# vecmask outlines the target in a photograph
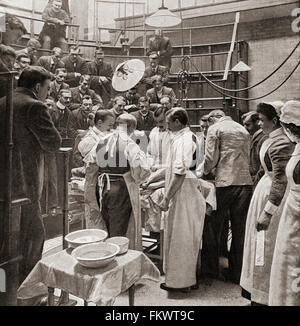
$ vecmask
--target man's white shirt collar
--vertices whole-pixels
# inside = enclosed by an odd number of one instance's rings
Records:
[[[66,107],[60,102],[57,102],[57,107],[61,110],[65,110]]]

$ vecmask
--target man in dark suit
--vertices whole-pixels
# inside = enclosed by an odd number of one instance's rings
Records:
[[[13,69],[16,57],[16,54],[13,48],[0,44],[0,72],[3,72],[1,73],[12,71]],[[3,77],[0,76],[0,98],[6,96],[7,90],[7,78]]]
[[[61,145],[61,139],[58,132],[54,126],[47,108],[43,103],[46,99],[50,82],[50,76],[46,70],[40,67],[29,67],[24,69],[19,79],[18,88],[13,95],[14,118],[13,123],[13,140],[14,144],[13,153],[13,179],[12,190],[13,198],[29,198],[31,203],[22,207],[21,218],[21,230],[20,249],[22,253],[22,259],[20,269],[20,283],[25,279],[42,256],[45,234],[40,207],[40,200],[43,183],[44,156],[45,152],[53,152],[59,149]],[[6,109],[6,97],[0,100],[0,129],[2,133],[5,129],[5,121],[4,117]],[[0,174],[1,172],[0,180],[4,180],[6,172],[4,167],[6,158],[1,155]],[[20,181],[24,179],[24,184]],[[24,188],[25,193],[21,192]]]
[[[91,75],[91,88],[99,95],[100,95],[103,100],[104,104],[106,104],[110,101],[111,95],[111,84],[112,80],[113,72],[112,66],[109,64],[104,62],[104,54],[101,50],[97,50],[95,54],[95,61],[88,63],[88,74]]]
[[[21,74],[24,69],[30,66],[30,61],[31,61],[28,55],[23,53],[24,54],[19,54],[17,55],[13,70],[18,72],[19,74],[15,76],[14,77],[14,88],[18,87],[17,86],[18,81]]]
[[[147,91],[146,96],[149,99],[150,103],[150,107],[153,112],[160,104],[161,99],[165,96],[169,96],[172,100],[172,107],[176,100],[176,96],[172,88],[169,88],[165,86],[163,86],[163,81],[161,76],[156,76],[156,77],[153,82],[153,88]]]
[[[65,66],[65,64],[61,61],[63,54],[63,53],[62,49],[56,47],[56,48],[53,49],[53,54],[50,56],[44,56],[40,57],[38,61],[38,65],[41,66],[50,72],[52,77],[54,78],[55,73],[57,69],[64,68]]]
[[[5,32],[1,32],[2,39],[1,43],[5,45],[17,44],[18,40],[25,34],[27,33],[27,31],[23,23],[20,19],[13,15],[6,13],[5,15],[4,13],[5,28]]]
[[[66,71],[67,69],[67,74],[65,82],[72,88],[79,86],[80,78],[82,75],[86,75],[89,74],[88,71],[88,67],[87,63],[84,59],[80,57],[80,52],[79,48],[75,46],[71,46],[70,49],[69,55],[63,58],[62,60],[65,65]]]
[[[114,115],[115,121],[114,129],[115,127],[116,129],[117,125],[116,121],[122,114],[126,113],[125,110],[126,102],[124,97],[122,96],[116,96],[113,101],[113,105],[112,109],[108,110]]]
[[[163,82],[165,85],[168,81],[168,68],[165,67],[158,64],[159,59],[158,54],[154,53],[149,56],[150,62],[150,66],[146,68],[143,78],[142,82],[146,84],[147,89],[151,89],[153,81],[156,77],[157,76],[161,76]]]
[[[138,111],[138,105],[140,97],[141,97],[139,93],[137,93],[137,88],[135,87],[126,92],[125,97],[126,105],[125,109],[128,113],[132,113]]]
[[[263,132],[259,125],[259,114],[256,112],[249,112],[242,116],[243,124],[252,137],[250,147],[250,173],[255,185],[257,184],[262,175],[258,175],[261,168],[260,155],[260,150],[263,143],[268,138]]]
[[[71,88],[72,96],[72,101],[71,110],[74,110],[79,108],[82,104],[82,103],[84,96],[88,96],[92,98],[92,103],[94,106],[103,104],[103,102],[100,96],[95,93],[96,92],[90,89],[91,77],[88,75],[83,75],[80,80],[80,84],[79,86],[75,88]]]
[[[163,34],[162,30],[156,30],[155,32],[155,36],[151,38],[150,37],[147,53],[148,56],[152,53],[156,53],[159,57],[159,65],[161,65],[167,67],[169,71],[170,70],[172,63],[172,56],[173,52],[172,45],[169,38],[163,36]]]
[[[60,134],[62,139],[62,143],[63,147],[68,147],[72,146],[72,139],[70,127],[71,112],[70,109],[72,99],[72,95],[70,89],[64,89],[59,92],[58,101],[54,107],[50,112],[51,117],[54,124],[56,128]]]
[[[66,11],[62,9],[62,4],[61,0],[54,0],[51,4],[44,9],[42,16],[42,18],[45,22],[42,30],[40,36],[40,40],[43,44],[43,49],[50,49],[53,47],[58,46],[64,50],[62,51],[67,51],[68,47],[66,40],[66,25],[70,23],[70,18]]]
[[[64,82],[66,74],[66,72],[65,68],[60,68],[55,70],[55,80],[50,83],[49,96],[52,97],[57,103],[59,94],[62,89],[69,89],[69,85],[65,83]]]
[[[73,111],[72,111],[70,124],[71,134],[74,141],[78,135],[78,130],[88,130],[89,126],[89,115],[92,111],[92,108],[93,104],[92,99],[89,95],[85,95],[82,101],[82,102],[81,106],[77,109]]]
[[[30,58],[30,65],[37,65],[38,58],[36,57],[38,51],[41,47],[41,45],[39,41],[37,39],[33,38],[27,42],[27,44],[26,48],[16,51],[17,56],[20,54],[25,54],[29,56]]]
[[[136,119],[137,121],[137,125],[136,130],[143,131],[147,132],[148,136],[150,132],[155,126],[154,116],[153,114],[150,110],[149,100],[145,97],[141,97],[139,100],[139,104],[138,105],[139,111],[131,113]]]

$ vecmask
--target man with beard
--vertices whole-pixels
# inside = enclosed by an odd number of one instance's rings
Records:
[[[95,54],[95,61],[88,63],[88,74],[91,75],[91,87],[97,94],[101,96],[105,104],[109,102],[111,95],[111,84],[112,80],[113,72],[112,66],[104,61],[104,54],[101,50],[97,50]]]
[[[267,138],[267,137],[263,132],[259,124],[260,120],[259,119],[259,114],[256,112],[250,112],[242,116],[244,126],[247,130],[251,136],[250,155],[250,173],[254,183],[256,185],[262,175],[259,176],[258,174],[261,168],[260,157],[260,152],[262,145]]]

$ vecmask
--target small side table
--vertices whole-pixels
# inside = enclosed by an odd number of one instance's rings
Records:
[[[25,281],[18,290],[18,300],[26,299],[43,294],[48,295],[48,306],[55,305],[54,294],[54,289],[59,289],[84,300],[84,305],[87,306],[90,302],[100,306],[108,306],[113,305],[117,296],[127,291],[129,295],[129,305],[134,306],[135,284],[145,280],[151,280],[155,282],[159,282],[160,276],[160,272],[147,256],[141,252],[137,251],[129,250],[127,254],[119,256],[110,264],[104,268],[96,269],[89,269],[81,266],[71,255],[71,249],[67,249],[56,254],[43,259],[38,263]]]

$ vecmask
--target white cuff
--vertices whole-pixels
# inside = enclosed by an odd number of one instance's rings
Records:
[[[264,209],[265,212],[271,215],[275,215],[274,214],[277,210],[278,208],[279,207],[273,204],[269,201],[268,201]]]

